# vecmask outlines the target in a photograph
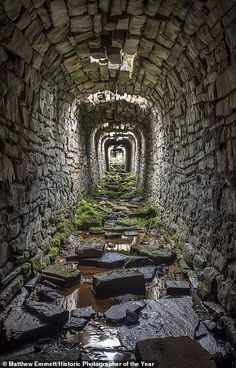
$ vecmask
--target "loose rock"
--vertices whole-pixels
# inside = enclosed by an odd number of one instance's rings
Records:
[[[152,244],[150,245],[136,244],[131,246],[131,251],[141,255],[144,256],[151,258],[157,265],[164,263],[169,263],[173,261],[175,257],[174,253],[171,249],[170,247],[164,246],[162,247],[158,244],[154,245]]]
[[[121,295],[126,293],[141,294],[145,294],[145,282],[143,274],[141,272],[134,270],[128,270],[115,271],[107,272],[93,276],[93,289],[97,297],[101,297],[101,298],[109,296]]]
[[[188,282],[183,281],[171,280],[167,280],[165,284],[166,290],[167,290],[167,294],[172,295],[189,295],[190,291],[190,287]]]
[[[72,269],[72,268],[68,266],[58,265],[51,265],[42,271],[42,278],[50,281],[57,285],[58,285],[65,288],[73,285],[79,282],[80,280],[80,271],[78,270]]]
[[[124,265],[125,268],[133,267],[144,266],[150,265],[154,265],[154,261],[146,257],[136,256],[131,256],[127,258]]]
[[[204,349],[201,346],[198,342],[196,342],[189,337],[183,336],[179,337],[172,337],[152,339],[141,341],[136,344],[135,352],[135,356],[137,361],[156,362],[157,366],[161,368],[207,368],[216,368],[216,365],[212,356]]]
[[[84,308],[79,308],[72,310],[71,315],[72,317],[83,318],[89,320],[95,316],[96,314],[95,310],[91,307],[86,307]]]
[[[68,320],[69,316],[69,312],[66,310],[58,306],[51,304],[40,302],[34,301],[30,301],[24,305],[25,309],[32,314],[36,316],[42,321],[56,326],[60,326],[62,325]]]
[[[77,247],[75,252],[77,255],[78,259],[83,258],[99,258],[103,254],[104,248],[104,244],[90,241],[81,242],[78,247]]]
[[[108,253],[104,253],[100,258],[95,258],[81,259],[80,264],[83,265],[98,267],[105,268],[115,268],[122,267],[127,258],[128,257],[124,255],[119,253],[111,252],[106,252]]]
[[[146,304],[142,301],[138,302],[129,302],[118,305],[115,305],[108,309],[105,313],[105,317],[108,323],[115,324],[120,324],[125,323],[127,316],[127,311],[132,312],[134,312],[138,314],[144,306]]]

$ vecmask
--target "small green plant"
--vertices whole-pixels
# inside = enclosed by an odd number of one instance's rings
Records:
[[[99,211],[98,205],[95,200],[89,199],[82,199],[76,204],[74,214],[74,225],[76,225],[79,229],[83,230],[87,230],[91,227],[102,227],[103,224],[105,220],[105,215],[100,209]]]
[[[100,234],[104,233],[104,231],[103,227],[98,227],[94,226],[89,228],[89,232],[93,234]]]

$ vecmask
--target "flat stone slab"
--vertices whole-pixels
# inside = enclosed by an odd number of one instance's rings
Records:
[[[122,327],[119,331],[119,337],[123,346],[124,346],[129,350],[134,350],[136,342],[152,338],[160,338],[172,336],[176,337],[179,336],[188,336],[193,338],[195,334],[195,330],[199,322],[199,318],[193,308],[192,298],[187,296],[182,298],[165,298],[158,300],[145,300],[146,305],[145,306],[140,313],[139,321],[139,325],[130,328]]]
[[[138,203],[143,201],[144,199],[144,198],[140,196],[138,197],[131,198],[133,199],[131,201],[135,203],[138,202]]]
[[[144,300],[145,306],[141,311],[139,317],[139,324],[135,326],[129,326],[129,328],[125,326],[121,327],[117,333],[122,345],[128,350],[134,350],[137,342],[139,341],[156,338],[187,336],[193,339],[195,338],[196,331],[200,321],[198,316],[193,307],[193,302],[191,296],[186,296],[179,298],[164,298],[157,300]],[[198,340],[200,344],[211,353],[222,352],[221,347],[216,343],[213,351],[213,345],[212,343],[209,350],[205,341]],[[217,342],[212,335],[210,336]]]
[[[122,233],[120,232],[106,232],[104,236],[104,238],[109,239],[117,239],[121,237]]]
[[[147,266],[154,265],[154,261],[146,257],[138,256],[130,256],[129,258],[128,256],[124,264],[125,269],[126,268],[130,268],[142,266]]]
[[[127,311],[132,312],[139,313],[141,310],[145,305],[146,304],[142,301],[139,301],[135,302],[129,302],[117,305],[115,305],[109,308],[104,314],[106,319],[108,323],[115,324],[122,324],[126,322],[127,316]]]
[[[182,336],[180,337],[172,337],[152,339],[137,342],[135,350],[135,356],[137,361],[154,362],[161,368],[216,368],[216,365],[212,355],[207,352],[200,344],[189,337]]]
[[[87,319],[83,318],[72,317],[67,321],[63,327],[63,329],[70,330],[80,331],[86,326],[89,321]]]
[[[175,256],[175,255],[171,248],[167,246],[162,247],[160,244],[133,244],[131,247],[131,251],[136,253],[139,255],[145,256],[152,259],[158,265],[164,263],[170,263],[174,260]]]
[[[91,307],[78,308],[71,311],[71,315],[72,317],[83,318],[89,320],[95,317],[96,313],[94,309],[90,306]]]
[[[103,243],[88,241],[84,241],[83,243],[82,241],[76,249],[75,252],[77,255],[78,259],[83,258],[100,258],[103,253],[104,249],[104,245]]]
[[[125,233],[123,232],[127,231],[127,226],[115,226],[111,227],[105,227],[104,230],[109,233],[113,233],[112,234],[114,233],[119,234]]]
[[[145,280],[143,275],[140,271],[127,269],[126,270],[114,271],[107,272],[96,275],[93,278],[93,288],[94,292],[97,297],[104,298],[108,296],[115,296],[124,294],[128,293],[135,294],[145,294]]]
[[[81,259],[80,264],[83,265],[110,269],[111,268],[115,268],[122,267],[127,258],[128,257],[124,255],[119,253],[111,252],[106,252],[99,258],[93,258]]]
[[[57,330],[54,326],[50,325],[47,323],[43,322],[36,316],[26,311],[19,307],[11,310],[7,317],[2,323],[2,331],[0,345],[0,351],[6,351],[11,348],[19,346],[28,342],[36,341],[41,338],[53,335]]]
[[[124,236],[130,237],[128,236],[133,237],[138,235],[138,232],[136,231],[125,231],[124,234]]]
[[[190,286],[188,282],[184,281],[171,280],[167,280],[165,283],[165,285],[167,292],[168,295],[189,295],[190,293]]]
[[[144,267],[133,268],[131,269],[141,272],[144,276],[145,281],[148,282],[152,281],[156,274],[156,268],[157,270],[156,266],[142,266]]]
[[[38,301],[43,302],[53,302],[62,299],[62,295],[57,292],[56,290],[51,287],[41,284],[37,284],[34,291],[33,291],[32,295],[37,298]]]
[[[30,301],[24,305],[24,307],[27,311],[36,316],[42,321],[56,326],[61,326],[68,320],[69,316],[69,312],[66,310],[58,306],[51,304],[35,301]]]
[[[80,275],[80,271],[75,269],[73,269],[69,266],[63,265],[50,265],[50,266],[43,270],[42,273],[42,278],[52,282],[55,284],[65,288],[68,287],[72,286],[79,282],[81,277]]]

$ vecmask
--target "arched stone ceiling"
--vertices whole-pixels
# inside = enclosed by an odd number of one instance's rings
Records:
[[[153,109],[150,104],[148,104],[146,100],[135,96],[131,98],[131,96],[121,99],[120,98],[116,99],[114,95],[107,91],[106,91],[99,94],[99,100],[87,99],[78,102],[80,119],[87,127],[94,127],[109,124],[103,128],[111,131],[115,129],[116,124],[123,124],[128,129],[134,126],[139,126],[143,128],[147,127],[150,121]],[[105,97],[110,94],[110,98]]]
[[[41,72],[44,78],[56,85],[61,92],[61,97],[72,98],[104,90],[139,95],[153,101],[164,98],[166,91],[170,94],[181,89],[185,80],[192,80],[196,84],[204,78],[205,70],[220,73],[214,68],[219,68],[214,61],[215,55],[211,55],[206,63],[206,56],[214,49],[213,45],[219,44],[219,48],[225,48],[221,44],[223,30],[218,21],[220,18],[224,27],[229,24],[235,11],[234,0],[217,1],[213,0],[91,0],[1,0],[1,36],[0,43],[23,58],[34,72],[34,79],[40,78]],[[126,54],[135,55],[132,70],[124,70],[121,60],[121,51]],[[97,60],[91,63],[91,56]]]

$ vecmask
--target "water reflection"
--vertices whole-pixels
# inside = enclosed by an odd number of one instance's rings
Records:
[[[117,329],[114,327],[106,325],[106,321],[102,319],[100,320],[92,321],[87,325],[83,331],[73,334],[68,332],[66,336],[68,341],[78,344],[82,347],[83,351],[87,357],[93,361],[111,361],[115,362],[120,361],[128,361],[131,357],[129,353],[125,352],[117,336]]]
[[[95,321],[91,321],[84,330],[75,334],[68,332],[67,335],[67,340],[81,344],[86,351],[88,349],[93,350],[104,350],[104,349],[108,351],[114,348],[121,347],[120,341],[117,336],[117,328],[113,327],[107,325],[104,320],[99,320]]]
[[[73,291],[72,292],[67,294],[64,292],[65,297],[64,298],[63,303],[63,307],[68,310],[72,310],[76,308],[81,308],[89,306],[92,306],[96,312],[104,312],[113,305],[117,304],[120,302],[114,298],[101,299],[97,299],[94,294],[92,289],[92,285],[87,283],[81,283],[81,285]]]

